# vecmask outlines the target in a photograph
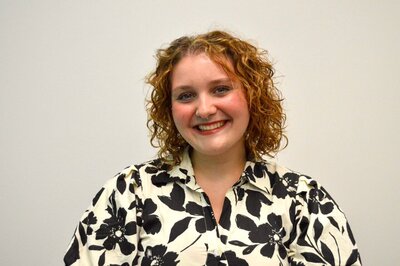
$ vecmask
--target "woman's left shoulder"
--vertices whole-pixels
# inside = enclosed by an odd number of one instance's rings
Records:
[[[255,163],[254,165],[253,172],[264,172],[264,177],[267,177],[265,182],[269,182],[268,186],[273,196],[278,198],[305,202],[315,202],[313,203],[331,202],[328,206],[335,205],[340,210],[335,201],[319,181],[308,175],[296,171],[281,165],[274,160],[263,160]]]

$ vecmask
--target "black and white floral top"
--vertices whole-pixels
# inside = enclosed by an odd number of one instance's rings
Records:
[[[358,249],[345,216],[331,197],[316,181],[307,176],[301,175],[267,161],[248,161],[240,180],[227,192],[219,224],[215,220],[207,196],[196,182],[188,153],[186,151],[181,164],[171,169],[157,160],[129,167],[107,182],[94,198],[91,206],[84,214],[77,228],[64,259],[66,265],[205,265],[361,265]]]

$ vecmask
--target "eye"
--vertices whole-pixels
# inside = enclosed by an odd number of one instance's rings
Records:
[[[220,95],[224,95],[230,91],[232,89],[228,86],[217,86],[216,88],[215,86],[214,92],[215,94]]]
[[[184,92],[180,94],[179,94],[176,99],[181,102],[188,102],[192,100],[195,96],[196,95],[192,92]]]

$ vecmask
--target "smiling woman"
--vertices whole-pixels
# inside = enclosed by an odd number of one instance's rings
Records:
[[[192,156],[226,156],[231,153],[245,154],[244,139],[245,134],[249,121],[249,112],[246,99],[241,85],[237,80],[231,81],[222,67],[215,63],[204,53],[185,56],[175,67],[171,75],[172,103],[172,115],[175,126],[181,135],[185,140],[193,149]],[[228,61],[225,63],[232,69],[232,64]],[[242,168],[243,164],[238,166]]]
[[[153,145],[159,148],[158,159],[131,166],[119,173],[104,186],[95,197],[91,206],[82,217],[64,259],[65,265],[348,265],[361,265],[359,253],[346,217],[323,187],[312,178],[292,171],[262,157],[278,151],[282,141],[285,118],[281,105],[282,99],[273,82],[273,70],[264,51],[225,32],[215,31],[199,35],[179,38],[157,53],[157,65],[155,71],[148,76],[148,83],[154,87],[147,106],[149,116],[147,125],[152,135],[151,140]]]

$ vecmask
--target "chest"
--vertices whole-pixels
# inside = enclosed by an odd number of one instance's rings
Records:
[[[268,193],[245,186],[230,188],[222,200],[219,224],[217,223],[208,198],[204,192],[185,190],[182,186],[175,184],[165,193],[161,192],[142,201],[138,209],[140,218],[141,229],[139,233],[139,264],[151,262],[155,265],[159,265],[163,262],[167,265],[217,265],[222,262],[228,265],[258,265],[262,263],[271,263],[271,265],[287,265],[287,259],[288,249],[287,244],[292,226],[290,209],[291,203],[290,199],[283,199],[271,198]],[[156,264],[157,260],[160,264]]]

